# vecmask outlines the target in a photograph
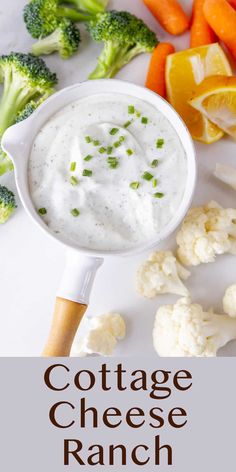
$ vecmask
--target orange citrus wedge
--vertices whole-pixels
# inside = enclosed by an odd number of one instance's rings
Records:
[[[210,120],[225,132],[230,135],[236,140],[236,77],[218,76],[213,76],[205,79],[203,81],[195,90],[194,98],[189,102],[194,108],[203,114],[206,118]]]
[[[197,85],[201,83],[206,77],[213,75],[221,75],[228,76],[232,75],[231,67],[223,50],[219,43],[208,45],[190,49],[169,55],[167,59],[166,68],[166,75],[167,95],[170,102],[185,122],[193,138],[206,143],[211,143],[221,138],[223,134],[221,130],[204,115],[204,116],[196,109],[191,106],[189,102],[194,96]]]

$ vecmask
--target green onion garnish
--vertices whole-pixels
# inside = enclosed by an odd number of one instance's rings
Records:
[[[134,114],[135,112],[135,107],[133,105],[129,105],[131,106],[128,106],[128,113],[130,114]]]
[[[71,176],[70,181],[71,185],[75,186],[78,185],[79,181],[78,180],[75,176]]]
[[[91,155],[87,155],[84,159],[84,161],[89,161],[94,157]]]
[[[136,116],[138,119],[141,115],[141,113],[137,111],[136,112]]]
[[[39,210],[38,208],[38,212],[40,215],[44,215],[48,213],[47,212],[46,208],[40,208]]]
[[[86,136],[85,139],[85,140],[87,143],[91,143],[91,141],[92,141],[90,136]]]
[[[100,141],[96,139],[94,140],[93,141],[94,146],[99,146],[100,145]]]
[[[131,149],[127,149],[126,152],[128,156],[130,156],[134,154],[134,151]]]
[[[76,208],[75,208],[71,210],[71,214],[72,216],[77,217],[80,215],[80,211]]]
[[[113,135],[118,134],[116,133],[120,130],[117,128],[112,128],[109,133],[111,134],[109,135]]]
[[[71,172],[74,172],[76,169],[76,162],[71,162],[70,169]]]
[[[162,148],[164,144],[164,139],[163,138],[159,138],[158,140],[157,138],[156,145],[157,148]]]
[[[92,176],[92,170],[86,169],[84,169],[82,175],[88,177]]]
[[[157,179],[153,179],[152,183],[152,187],[154,188],[157,187],[158,181]]]
[[[151,163],[150,165],[152,168],[156,168],[157,167],[159,162],[158,159],[154,159]]]
[[[153,179],[153,175],[150,173],[146,171],[146,172],[143,173],[142,178],[145,180],[149,181]]]
[[[107,157],[107,162],[110,167],[112,168],[116,168],[118,166],[119,162],[117,158],[115,157],[109,157],[108,159]]]
[[[122,143],[120,141],[116,141],[114,144],[115,149],[116,148],[120,147]]]
[[[136,181],[137,182],[134,182],[130,183],[130,188],[135,189],[135,190],[139,188],[140,184],[140,183]]]
[[[127,121],[123,126],[125,127],[123,128],[128,128],[131,124],[132,122],[131,121]]]
[[[160,192],[156,192],[153,196],[156,198],[163,198],[164,197],[164,193]]]
[[[125,140],[125,136],[120,136],[119,140],[114,143],[114,147],[119,148],[117,147],[121,146],[122,142],[126,141]]]
[[[99,149],[99,153],[102,154],[104,154],[106,152],[106,148],[104,147],[100,147]]]
[[[107,149],[107,155],[108,155],[112,154],[113,146],[108,146]]]
[[[143,124],[147,124],[148,122],[148,118],[146,117],[142,117],[141,120],[142,125]]]

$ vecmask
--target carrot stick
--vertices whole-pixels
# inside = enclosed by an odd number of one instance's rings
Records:
[[[144,0],[144,2],[151,12],[159,22],[164,29],[169,33],[175,35],[181,34],[187,30],[189,26],[189,20],[186,14],[177,0]]]
[[[193,4],[192,21],[190,33],[190,47],[192,48],[210,44],[215,42],[216,38],[215,34],[208,24],[205,18],[203,11],[203,7],[205,0],[194,0]]]
[[[175,49],[173,45],[169,43],[160,43],[155,49],[152,55],[147,76],[146,81],[146,87],[148,88],[165,98],[166,97],[165,74],[165,67],[167,56],[175,52]]]
[[[229,3],[225,0],[205,0],[203,8],[204,14],[207,21],[218,37],[224,42],[235,58],[236,58],[236,12]]]

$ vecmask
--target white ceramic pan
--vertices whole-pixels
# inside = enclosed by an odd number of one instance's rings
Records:
[[[57,296],[55,310],[49,336],[43,354],[45,356],[69,356],[72,343],[77,330],[89,302],[89,297],[96,272],[106,255],[125,256],[155,247],[159,242],[171,234],[177,227],[185,215],[190,205],[195,187],[196,173],[195,151],[192,140],[186,127],[178,115],[168,103],[156,94],[142,87],[126,82],[115,80],[100,80],[80,83],[64,89],[53,95],[45,102],[26,120],[9,128],[4,135],[2,142],[2,147],[14,162],[16,183],[23,206],[35,223],[51,237],[65,245],[67,249],[67,262]],[[63,107],[76,100],[93,94],[106,93],[105,92],[127,94],[148,102],[158,109],[169,121],[177,132],[187,155],[188,167],[188,174],[185,192],[182,202],[173,218],[157,237],[155,240],[131,250],[102,252],[83,248],[69,242],[62,236],[53,234],[40,217],[32,204],[28,184],[28,164],[32,143],[40,129],[49,118]]]

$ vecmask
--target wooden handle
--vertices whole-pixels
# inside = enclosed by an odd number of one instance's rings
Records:
[[[61,298],[57,297],[55,307],[51,328],[47,342],[43,352],[41,356],[48,357],[68,357],[70,354],[71,347],[76,333],[79,325],[87,308],[87,305],[82,304]]]

